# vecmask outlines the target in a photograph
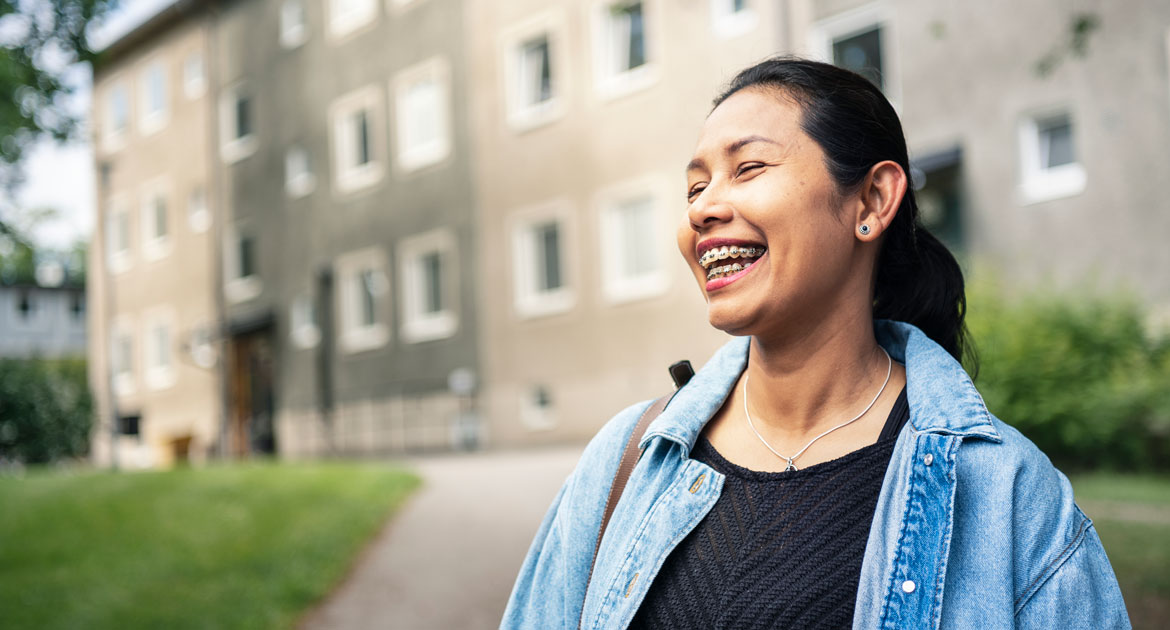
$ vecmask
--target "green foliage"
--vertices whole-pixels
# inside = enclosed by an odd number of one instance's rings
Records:
[[[95,57],[87,38],[87,26],[115,5],[116,0],[0,0],[0,89],[0,175],[5,185],[11,186],[18,178],[14,165],[19,163],[28,144],[39,136],[46,135],[62,140],[77,137],[80,122],[63,103],[74,90],[65,77],[71,64],[92,61]]]
[[[1170,394],[1170,337],[1152,338],[1147,332],[1143,311],[1135,301],[1123,298],[1036,294],[1009,301],[997,297],[993,291],[976,289],[970,297],[968,324],[980,355],[977,384],[991,412],[1022,431],[1059,465],[1071,469],[1153,470],[1170,468]]]
[[[340,580],[362,547],[418,484],[417,477],[382,464],[271,464],[263,463],[144,473],[98,473],[66,474],[35,470],[22,478],[0,478],[0,627],[9,628],[66,629],[294,628],[298,616],[326,594]]]
[[[0,459],[18,460],[27,463],[43,463],[83,456],[88,452],[93,410],[87,383],[86,363],[84,359],[51,360],[28,360],[0,359]]]

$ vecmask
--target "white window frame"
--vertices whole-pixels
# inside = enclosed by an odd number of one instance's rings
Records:
[[[1076,119],[1068,107],[1052,107],[1032,112],[1022,116],[1017,127],[1020,171],[1019,197],[1022,204],[1026,205],[1073,196],[1083,192],[1087,182],[1086,170],[1080,160],[1083,153],[1078,150]],[[1042,153],[1039,124],[1041,120],[1054,118],[1062,115],[1068,118],[1072,135],[1074,155],[1076,161],[1051,168],[1041,167]]]
[[[391,92],[394,96],[396,164],[401,173],[410,173],[442,162],[451,154],[453,129],[451,107],[451,74],[449,62],[444,57],[433,57],[398,72],[391,82]],[[405,146],[407,136],[406,130],[414,124],[407,117],[406,99],[412,86],[425,80],[436,81],[438,89],[438,139],[420,146]]]
[[[174,308],[167,306],[156,306],[146,311],[144,318],[144,338],[141,346],[143,350],[142,364],[144,368],[144,382],[149,389],[158,391],[172,387],[177,381],[177,363],[178,346],[175,342],[176,338],[176,314]],[[166,333],[167,354],[169,361],[166,365],[156,364],[154,360],[158,353],[158,340],[155,333],[159,327],[165,327]]]
[[[757,0],[746,0],[744,9],[737,12],[733,11],[733,0],[710,0],[712,30],[718,39],[730,39],[741,36],[755,29],[759,21],[755,6]]]
[[[401,327],[402,340],[408,343],[417,343],[452,337],[458,329],[459,282],[458,277],[459,273],[456,240],[452,231],[445,227],[403,239],[398,246],[398,264],[402,299],[403,319]],[[424,313],[425,290],[420,263],[423,257],[438,252],[441,262],[440,289],[442,293],[443,310],[433,313]]]
[[[279,41],[281,46],[286,49],[293,49],[299,47],[308,41],[309,33],[307,18],[307,10],[305,0],[283,0],[279,9]],[[299,17],[301,22],[291,22],[295,17]],[[299,12],[294,10],[299,8]]]
[[[659,61],[662,57],[659,39],[659,26],[661,22],[659,11],[659,0],[641,0],[643,11],[644,42],[646,62],[635,68],[621,71],[617,67],[616,39],[610,20],[610,8],[615,5],[628,4],[634,0],[594,0],[591,8],[592,54],[594,89],[599,99],[603,101],[612,100],[644,90],[657,83],[661,74]]]
[[[206,88],[206,71],[205,58],[202,51],[196,50],[188,53],[183,62],[183,76],[184,94],[189,99],[194,99],[203,95]],[[194,75],[192,70],[193,66],[198,68],[198,74]]]
[[[367,4],[357,10],[353,10],[345,14],[339,14],[341,0],[325,0],[329,38],[334,43],[338,43],[367,30],[373,26],[377,20],[380,8],[378,0],[361,0]]]
[[[385,170],[385,153],[383,117],[384,106],[382,94],[377,85],[371,84],[343,95],[332,102],[328,108],[331,152],[333,156],[333,175],[335,192],[344,194],[356,192],[370,187],[382,180]],[[366,110],[369,139],[369,161],[364,164],[354,164],[352,153],[356,148],[351,127],[353,116],[362,110]]]
[[[139,73],[138,79],[139,111],[138,127],[140,135],[146,137],[161,131],[167,124],[169,120],[170,100],[169,80],[167,68],[162,59],[156,59],[146,64]],[[157,76],[161,81],[161,100],[160,108],[156,110],[151,110],[151,80]]]
[[[286,149],[284,162],[285,168],[285,193],[290,198],[299,198],[309,195],[315,189],[316,179],[312,169],[311,157],[307,149],[302,145],[294,145]],[[303,170],[297,169],[303,166]]]
[[[510,222],[514,309],[518,317],[525,319],[563,313],[572,309],[576,304],[574,259],[575,235],[574,214],[571,203],[566,199],[559,199],[514,211]],[[550,291],[542,291],[536,287],[537,276],[533,273],[538,261],[533,232],[535,228],[550,223],[556,223],[558,227],[562,286]]]
[[[255,298],[262,292],[263,286],[259,275],[255,273],[247,276],[241,276],[240,242],[242,238],[249,237],[253,239],[253,267],[258,266],[257,240],[246,223],[238,223],[229,227],[225,230],[224,263],[224,290],[226,299],[232,303],[241,303]]]
[[[195,233],[207,232],[211,225],[211,213],[208,204],[207,188],[202,184],[195,184],[189,189],[186,200],[187,216],[188,227]]]
[[[807,41],[810,55],[813,59],[833,64],[833,45],[834,41],[862,33],[877,27],[881,29],[882,80],[884,85],[884,94],[897,110],[900,106],[902,94],[899,58],[896,51],[897,36],[894,11],[882,0],[855,8],[816,22],[809,28]]]
[[[601,264],[602,295],[609,304],[618,304],[661,296],[669,290],[670,284],[668,245],[666,237],[674,232],[667,219],[664,207],[669,198],[667,180],[663,176],[651,175],[618,183],[601,190],[595,198],[600,234],[598,258]],[[655,248],[652,254],[658,266],[654,271],[635,277],[623,277],[620,271],[622,252],[619,248],[621,240],[617,213],[623,204],[648,196],[651,202],[652,234],[648,235],[646,246]]]
[[[105,229],[106,233],[107,262],[112,273],[119,274],[129,270],[133,265],[133,223],[129,200],[123,195],[117,195],[111,197],[107,203],[107,212]],[[115,249],[114,237],[115,229],[114,222],[124,219],[126,226],[125,241],[122,248]]]
[[[351,252],[338,257],[335,263],[335,276],[337,280],[337,313],[340,324],[339,347],[345,353],[352,354],[384,347],[390,341],[390,285],[386,254],[381,248],[372,247]],[[357,283],[362,282],[361,273],[372,270],[376,286],[372,288],[375,305],[375,323],[365,324],[359,321],[361,308],[361,297]]]
[[[133,119],[134,108],[130,86],[125,79],[110,80],[110,82],[104,93],[103,102],[103,123],[102,146],[106,152],[111,153],[123,148],[126,142]],[[120,93],[126,108],[125,118],[121,127],[115,127],[114,106],[115,95]]]
[[[562,118],[566,114],[568,98],[567,90],[570,83],[569,62],[566,44],[564,11],[553,9],[532,17],[503,31],[500,36],[500,55],[507,124],[515,131],[524,131],[545,125]],[[542,35],[546,37],[549,46],[551,97],[546,101],[534,104],[526,102],[521,68],[524,46]]]
[[[154,261],[167,257],[173,251],[174,243],[173,235],[175,227],[171,188],[168,178],[164,176],[148,181],[142,185],[140,200],[140,219],[143,260]],[[155,212],[155,205],[161,199],[166,215],[166,235],[156,237],[157,225],[157,216]]]
[[[240,81],[233,84],[224,89],[221,95],[219,104],[220,124],[220,153],[222,161],[228,164],[232,164],[248,157],[256,151],[258,143],[256,126],[258,122],[255,96],[247,90],[244,82]],[[242,96],[246,96],[249,101],[249,109],[252,127],[247,135],[241,136],[236,136],[238,124],[237,115],[237,107],[238,99]]]
[[[134,394],[137,388],[136,375],[137,354],[135,350],[135,333],[134,318],[128,314],[120,314],[113,317],[111,322],[109,339],[110,344],[107,362],[111,380],[115,395],[122,397]],[[120,339],[126,339],[129,343],[129,347],[125,357],[126,366],[117,365],[117,356]],[[124,370],[119,370],[123,366]]]
[[[289,310],[289,331],[290,339],[294,347],[301,349],[307,349],[317,346],[320,341],[321,335],[318,320],[317,305],[313,295],[310,291],[306,290],[297,294],[290,303]]]

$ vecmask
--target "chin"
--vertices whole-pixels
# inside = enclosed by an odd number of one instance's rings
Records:
[[[742,310],[733,308],[730,304],[713,305],[708,303],[708,320],[711,326],[732,336],[743,336],[750,335],[753,327],[753,319],[745,315]]]

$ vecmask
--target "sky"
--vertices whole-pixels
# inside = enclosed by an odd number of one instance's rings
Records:
[[[88,239],[92,231],[96,212],[94,170],[92,148],[87,141],[64,145],[44,139],[28,151],[25,166],[26,182],[17,195],[17,206],[23,208],[53,208],[60,214],[55,220],[45,223],[34,232],[33,238],[41,247],[64,248],[81,239]],[[104,47],[156,13],[175,0],[121,0],[121,5],[101,25],[96,25],[92,36],[95,47]],[[77,109],[87,116],[91,110],[91,74],[87,67],[74,73],[77,78]]]

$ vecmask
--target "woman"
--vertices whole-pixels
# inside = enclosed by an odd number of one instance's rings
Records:
[[[647,404],[634,405],[611,419],[590,444],[544,520],[518,578],[502,624],[506,628],[1056,628],[1129,628],[1116,580],[1092,524],[1075,505],[1068,482],[1026,438],[990,415],[958,359],[965,352],[963,277],[951,253],[917,223],[906,145],[896,113],[878,89],[859,75],[826,64],[779,57],[742,71],[714,104],[687,170],[688,209],[677,242],[707,301],[710,324],[735,336],[672,400],[639,440],[644,450],[607,527],[593,566],[595,541],[622,449]]]

